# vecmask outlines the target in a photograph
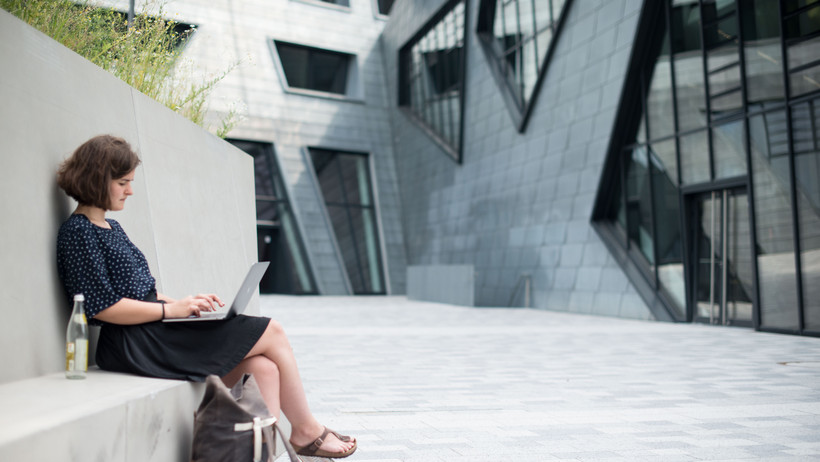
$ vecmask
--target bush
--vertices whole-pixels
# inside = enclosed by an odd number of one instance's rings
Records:
[[[151,5],[136,15],[129,29],[126,15],[120,12],[65,0],[0,0],[0,7],[8,11],[119,78],[138,90],[207,129],[205,118],[208,97],[213,89],[239,63],[234,63],[221,73],[206,80],[196,81],[192,77],[182,76],[184,70],[192,74],[190,63],[185,63],[180,60],[182,50],[193,29],[180,32],[178,23],[163,18],[162,6]],[[241,120],[236,110],[231,110],[220,122],[220,126],[213,131],[222,138]]]

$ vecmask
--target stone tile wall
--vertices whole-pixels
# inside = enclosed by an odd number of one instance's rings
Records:
[[[525,132],[518,133],[475,35],[478,0],[469,0],[463,162],[459,166],[440,149],[399,109],[394,110],[395,159],[401,192],[408,265],[474,264],[476,271],[476,304],[503,307],[511,301],[524,299],[513,291],[523,277],[532,276],[533,304],[538,308],[647,319],[652,316],[591,228],[589,219],[630,54],[641,5],[640,0],[573,0]],[[390,94],[397,95],[398,51],[445,2],[399,0],[383,35]],[[395,96],[389,103],[396,106]]]

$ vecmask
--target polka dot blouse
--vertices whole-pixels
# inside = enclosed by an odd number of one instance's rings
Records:
[[[155,280],[151,274],[145,256],[130,240],[118,222],[112,219],[105,220],[112,226],[110,230],[93,225],[85,215],[74,214],[64,222],[59,231],[57,239],[57,270],[70,302],[74,295],[81,293],[85,296],[85,309],[91,325],[100,325],[104,324],[92,318],[123,298],[142,300],[155,289]]]

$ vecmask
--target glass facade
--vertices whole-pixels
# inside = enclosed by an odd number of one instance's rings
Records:
[[[522,130],[539,83],[547,66],[552,49],[553,37],[557,36],[563,14],[571,0],[482,0],[480,6],[478,28],[477,32],[494,72],[506,94],[509,107],[518,121],[519,128]]]
[[[342,95],[347,94],[348,76],[348,69],[353,61],[353,55],[279,41],[273,41],[289,87]]]
[[[645,3],[636,44],[657,43],[656,49],[647,48],[629,74],[624,98],[613,140],[593,219],[596,229],[624,266],[638,271],[627,271],[651,306],[660,307],[670,319],[748,326],[772,331],[820,335],[820,150],[820,2],[811,0],[669,0]]]
[[[399,59],[400,75],[400,84],[399,105],[407,109],[412,118],[421,124],[426,130],[451,156],[460,161],[461,152],[464,67],[465,5],[464,0],[450,2],[412,39],[400,51]]]
[[[800,259],[802,274],[802,286],[805,327],[811,330],[820,330],[820,97],[794,106],[792,110],[792,122],[795,134],[794,145],[797,199],[797,211],[800,240]]]
[[[316,148],[308,148],[326,207],[354,294],[382,294],[386,293],[383,275],[381,253],[378,234],[376,210],[367,155]]]
[[[277,164],[272,144],[268,143],[228,139],[230,143],[252,156],[254,160],[257,224],[258,255],[260,261],[271,261],[270,266],[260,285],[260,292],[265,293],[302,294],[317,294],[318,292],[308,261],[307,256]]]

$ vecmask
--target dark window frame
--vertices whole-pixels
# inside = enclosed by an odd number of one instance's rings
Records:
[[[358,61],[357,55],[347,52],[313,46],[305,44],[271,38],[268,43],[275,58],[283,86],[287,92],[303,95],[338,100],[360,102],[361,98],[357,95],[358,89],[358,83],[356,78]],[[306,66],[309,68],[316,58],[322,55],[342,58],[344,65],[344,88],[339,91],[334,91],[309,87],[297,82],[292,82],[288,75],[288,66],[282,58],[282,48],[297,51],[304,51],[308,53]],[[310,79],[315,73],[306,72],[306,78]]]
[[[462,160],[463,146],[465,95],[465,85],[467,61],[469,4],[469,0],[449,0],[399,49],[398,70],[398,105],[400,109],[455,161],[460,164]],[[417,113],[414,109],[412,100],[414,96],[411,91],[412,82],[410,78],[412,71],[413,48],[438,26],[459,4],[463,4],[463,25],[461,41],[461,47],[452,50],[459,50],[458,54],[459,68],[456,75],[458,83],[458,119],[457,127],[452,125],[452,115],[449,118],[451,130],[457,130],[456,143],[455,147],[440,131],[437,127],[422,114]],[[444,101],[448,92],[443,92],[431,99],[428,94],[421,97],[425,103],[425,110],[431,107],[430,100]],[[438,117],[445,119],[443,112]],[[451,85],[449,90],[453,90]]]
[[[377,18],[388,19],[395,5],[395,0],[370,0],[373,6],[373,10]],[[389,2],[389,7],[386,12],[382,11],[383,7],[385,2]]]
[[[287,292],[295,295],[318,295],[319,291],[311,258],[307,250],[303,233],[294,209],[291,202],[277,158],[275,145],[271,142],[237,138],[229,138],[225,140],[245,152],[254,159],[254,169],[255,183],[259,181],[256,163],[259,159],[249,150],[257,149],[270,174],[271,188],[276,189],[275,185],[279,183],[281,191],[281,198],[276,195],[258,194],[255,189],[255,200],[257,205],[261,202],[267,203],[276,208],[278,216],[289,213],[293,222],[296,240],[295,244],[297,248],[293,249],[289,246],[287,250],[291,253],[288,257],[293,260],[292,251],[300,252],[298,258],[302,260],[310,289],[302,290]],[[261,219],[256,215],[257,229],[282,229],[281,221],[273,221]],[[292,276],[298,279],[298,274]]]
[[[505,68],[510,65],[509,60],[510,54],[500,49],[493,32],[494,23],[498,4],[501,0],[480,0],[476,32],[480,44],[493,76],[501,90],[502,96],[509,113],[517,129],[521,134],[525,131],[550,65],[551,59],[567,18],[573,0],[566,0],[562,6],[557,18],[541,30],[552,29],[552,36],[546,50],[542,52],[544,57],[541,66],[538,70],[532,93],[527,97],[518,94],[512,83],[505,74]],[[524,37],[518,32],[507,37],[516,37],[517,49],[523,48],[525,42],[533,40],[536,44],[536,52],[539,57],[542,53],[537,49],[537,40],[539,31],[534,30],[534,35],[530,37]],[[534,0],[506,0],[507,2],[532,1]],[[550,17],[554,19],[554,12],[550,11]],[[539,66],[536,57],[535,66]],[[552,11],[552,2],[549,7]]]
[[[376,199],[374,183],[375,179],[370,168],[371,157],[369,153],[364,152],[343,150],[317,146],[307,146],[306,153],[311,162],[321,200],[326,212],[334,239],[338,250],[353,293],[357,295],[386,295],[388,290],[386,277],[387,269],[384,259],[383,238],[380,225],[380,215]],[[349,273],[349,263],[345,258],[345,252],[339,246],[337,231],[333,223],[328,206],[343,210],[350,234],[355,236],[354,219],[351,210],[369,210],[374,221],[372,232],[376,240],[375,245],[375,258],[381,290],[373,290],[373,281],[365,277],[365,273],[372,268],[360,258],[362,254],[355,239],[351,241],[354,247],[355,265],[358,280],[364,282],[369,280],[370,284],[364,291],[355,287]],[[341,165],[338,161],[339,187],[342,195],[342,201],[328,201],[324,194],[322,187],[320,175],[327,166],[334,161],[333,157],[338,155],[358,157],[364,159],[368,168],[367,173],[368,180],[367,189],[371,204],[367,205],[349,201]],[[317,165],[315,158],[317,153],[322,153],[332,157],[325,165]]]

